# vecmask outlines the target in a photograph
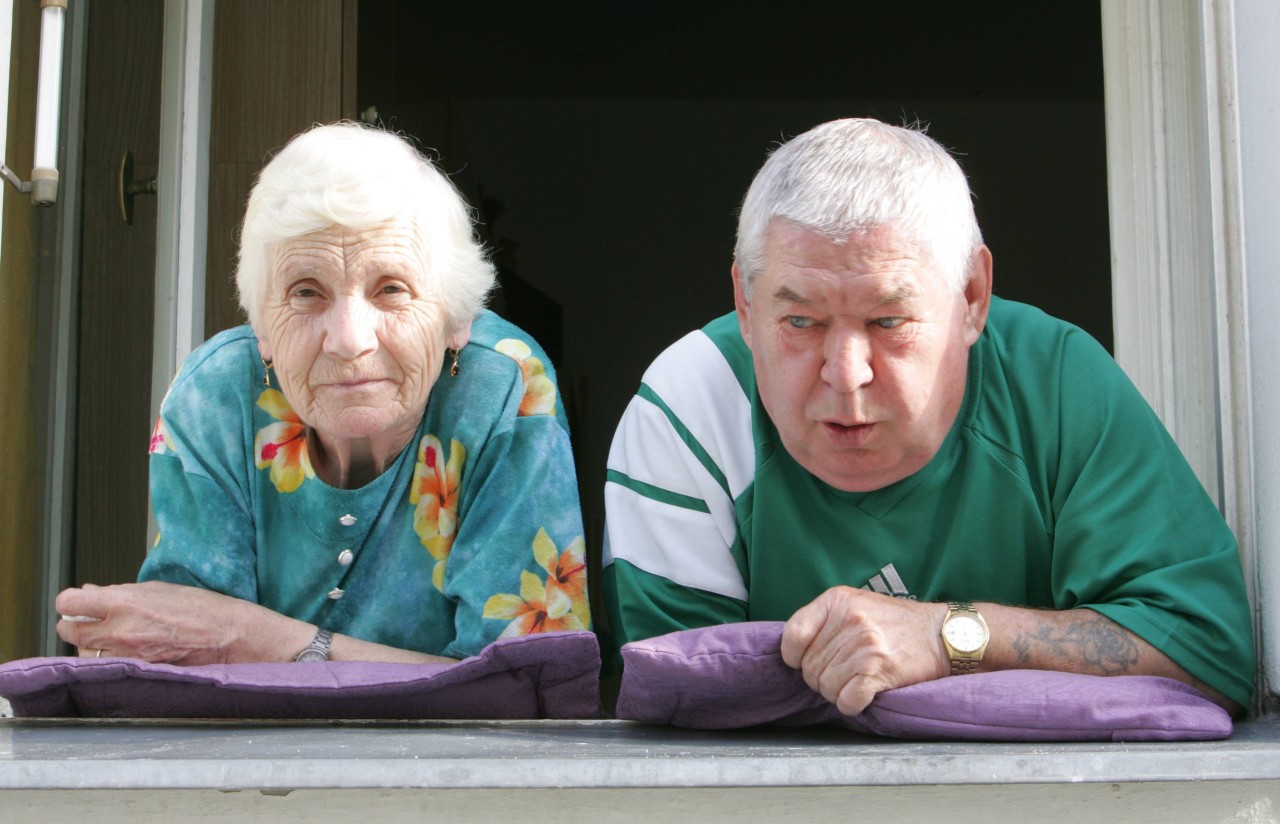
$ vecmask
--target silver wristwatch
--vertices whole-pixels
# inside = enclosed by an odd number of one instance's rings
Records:
[[[298,654],[294,660],[298,662],[309,661],[323,662],[329,660],[329,655],[332,638],[332,632],[319,627],[316,635],[308,646]]]

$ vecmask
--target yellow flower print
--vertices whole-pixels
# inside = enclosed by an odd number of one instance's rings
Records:
[[[516,339],[504,339],[496,344],[495,349],[516,361],[520,367],[524,384],[524,392],[518,414],[522,416],[543,415],[553,415],[555,411],[556,390],[554,385],[546,373],[543,363],[536,357],[532,357],[532,351],[526,343]]]
[[[520,594],[495,594],[486,601],[483,618],[511,621],[498,638],[505,638],[538,633],[588,628],[589,622],[589,609],[586,592],[585,544],[581,536],[572,541],[563,553],[559,553],[544,529],[540,528],[533,542],[533,554],[538,563],[548,573],[545,583],[532,572],[522,571]]]
[[[548,573],[546,586],[549,602],[559,598],[551,594],[554,589],[570,601],[572,612],[585,628],[589,623],[589,604],[587,596],[587,583],[584,539],[580,537],[574,539],[565,549],[563,553],[557,553],[557,548],[544,529],[539,529],[533,543],[533,552],[536,560]]]
[[[163,417],[159,417],[155,425],[150,441],[149,454],[157,454],[162,455],[174,451],[176,448],[174,443],[167,430]]]
[[[455,439],[451,440],[450,451],[446,462],[440,440],[432,435],[425,435],[420,442],[417,462],[410,490],[410,503],[416,505],[414,516],[414,528],[424,546],[435,560],[432,579],[437,589],[443,591],[445,566],[456,534],[458,500],[466,449]]]
[[[262,427],[255,437],[254,450],[256,467],[261,470],[270,467],[270,479],[280,493],[289,493],[295,491],[305,479],[314,477],[314,471],[310,463],[307,449],[305,428],[282,394],[277,389],[265,389],[258,398],[257,405],[280,422]]]

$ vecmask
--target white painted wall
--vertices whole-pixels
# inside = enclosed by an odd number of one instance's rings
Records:
[[[1247,270],[1247,318],[1250,355],[1254,515],[1258,568],[1258,604],[1260,608],[1264,674],[1273,691],[1280,686],[1280,425],[1280,287],[1280,153],[1277,149],[1277,137],[1280,133],[1280,4],[1272,0],[1235,0],[1240,138],[1244,215],[1244,254]]]

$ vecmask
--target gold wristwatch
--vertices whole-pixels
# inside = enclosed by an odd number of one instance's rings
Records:
[[[950,661],[952,675],[968,674],[974,672],[981,662],[990,638],[990,634],[987,624],[981,615],[970,602],[952,602],[948,604],[949,611],[941,627],[941,639]]]

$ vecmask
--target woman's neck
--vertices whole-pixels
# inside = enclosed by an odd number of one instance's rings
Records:
[[[315,429],[308,428],[308,449],[313,470],[320,479],[330,486],[342,489],[355,489],[367,485],[381,475],[397,458],[409,442],[412,432],[405,434],[398,433],[393,437],[338,439],[321,436]]]

